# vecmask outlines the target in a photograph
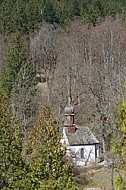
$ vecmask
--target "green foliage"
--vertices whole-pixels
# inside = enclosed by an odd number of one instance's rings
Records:
[[[59,1],[55,0],[54,2],[53,0],[53,4],[55,12],[55,13],[58,19],[58,21],[61,26],[66,25],[68,24],[66,23],[70,22],[68,21],[72,19],[74,12],[73,13],[74,9],[74,2],[71,0],[61,0]]]
[[[56,120],[53,115],[50,107],[46,106],[43,111],[41,116],[39,118],[38,124],[31,133],[27,150],[27,154],[23,157],[22,145],[23,143],[23,138],[21,126],[15,121],[15,117],[12,114],[12,106],[6,96],[0,95],[0,126],[1,130],[0,137],[0,183],[2,190],[7,190],[11,189],[14,190],[18,189],[25,190],[23,189],[32,190],[41,190],[45,189],[54,190],[60,189],[65,190],[69,189],[72,190],[77,190],[77,188],[74,181],[68,163],[63,163],[62,159],[65,153],[65,148],[60,142],[61,135],[58,132],[56,126]],[[23,158],[26,158],[25,161]]]
[[[98,20],[101,16],[101,13],[98,7],[93,8],[95,7],[92,5],[91,5],[87,7],[87,10],[83,17],[84,22],[89,24],[90,25],[96,26],[95,25],[97,24]]]
[[[0,29],[0,33],[5,34],[7,34],[13,32],[13,29],[11,19],[10,19],[12,14],[11,13],[13,8],[12,3],[12,1],[8,0],[3,0],[0,5],[0,27],[1,25]]]
[[[26,181],[27,170],[28,168],[24,162],[22,158],[22,142],[23,138],[20,125],[19,124],[15,122],[15,118],[12,114],[12,108],[6,96],[1,95],[0,98],[0,181],[1,187],[3,190],[7,190],[12,189],[12,190],[19,189],[28,189]]]
[[[36,81],[36,76],[34,66],[32,62],[29,57],[29,55],[27,49],[24,44],[23,40],[21,37],[20,33],[16,33],[12,41],[6,56],[6,63],[2,74],[1,77],[0,84],[1,82],[1,90],[9,97],[10,97],[11,101],[13,104],[13,112],[16,113],[17,120],[18,119],[21,123],[25,131],[28,125],[29,119],[31,116],[35,115],[36,111],[36,91],[35,87]]]
[[[118,119],[119,123],[118,132],[119,130],[120,139],[117,140],[115,144],[117,145],[113,146],[113,149],[114,153],[118,153],[121,157],[122,155],[122,158],[125,164],[126,164],[126,145],[125,147],[126,141],[126,102],[122,103],[119,110],[119,114]]]
[[[30,163],[31,172],[29,175],[32,182],[32,189],[36,189],[40,190],[45,189],[51,189],[49,190],[60,189],[65,190],[70,189],[72,190],[77,189],[74,183],[74,181],[68,164],[67,163],[63,163],[63,157],[65,153],[65,147],[60,143],[61,136],[57,130],[57,123],[55,118],[49,106],[47,105],[46,105],[43,110],[42,114],[40,115],[38,120],[38,124],[31,133],[29,143],[27,149],[27,158],[32,161]]]
[[[122,103],[122,104],[120,108],[119,117],[119,122],[121,126],[121,128],[120,129],[123,134],[123,137],[125,141],[126,139],[125,140],[126,134],[126,102]]]
[[[54,22],[58,23],[59,22],[54,9],[53,5],[53,1],[49,0],[45,0],[44,3],[43,16],[44,20],[45,20],[50,23],[54,23]]]
[[[22,64],[20,69],[18,73],[17,74],[16,78],[14,82],[12,91],[11,92],[11,99],[13,103],[14,108],[17,113],[17,117],[19,118],[22,123],[23,126],[26,127],[27,123],[26,119],[27,120],[31,116],[35,115],[36,111],[37,102],[35,102],[36,98],[36,88],[35,90],[36,79],[35,70],[33,64],[30,59],[27,58],[26,62]]]
[[[120,175],[119,176],[115,181],[115,184],[118,189],[119,190],[126,190],[126,182],[125,182],[123,177]]]
[[[13,32],[19,31],[24,32],[28,31],[27,30],[26,26],[27,28],[26,20],[27,22],[26,17],[26,15],[24,9],[25,11],[24,7],[25,9],[25,1],[23,0],[16,0],[14,4],[13,2],[13,8],[11,13],[11,17],[12,21],[11,20],[12,24]]]
[[[118,126],[119,133],[118,138],[114,144],[113,143],[112,151],[119,156],[120,160],[120,162],[118,162],[118,166],[121,171],[125,174],[121,175],[121,173],[117,179],[116,179],[115,183],[118,188],[118,190],[125,190],[126,188],[126,180],[124,176],[126,175],[126,102],[123,102],[120,107],[119,112],[118,120],[119,122],[119,128]]]
[[[36,28],[36,25],[41,22],[40,18],[41,12],[40,14],[40,9],[42,5],[42,0],[38,0],[34,1],[32,0],[28,1],[20,0],[3,0],[0,6],[0,20],[1,24],[0,33],[6,34],[18,31],[23,32],[29,32],[29,30],[32,30]]]
[[[6,63],[2,73],[0,83],[1,81],[1,88],[5,94],[6,93],[9,97],[10,96],[14,83],[21,68],[27,62],[28,58],[27,51],[25,47],[22,38],[21,40],[21,35],[18,33],[17,32],[14,36],[14,37],[9,48],[5,59]]]
[[[107,16],[114,16],[120,15],[122,19],[125,18],[126,12],[126,5],[124,0],[116,1],[118,0],[106,0],[108,1],[100,0],[46,0],[31,0],[27,1],[21,0],[2,0],[0,3],[0,33],[5,34],[11,33],[17,31],[26,32],[33,31],[39,27],[44,20],[50,23],[57,23],[61,26],[66,26],[70,20],[72,20],[75,16],[79,16],[87,24],[96,25],[99,19],[100,18],[98,17],[103,18]]]

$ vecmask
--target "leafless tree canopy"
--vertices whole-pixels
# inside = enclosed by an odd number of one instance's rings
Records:
[[[126,32],[125,28],[119,20],[114,20],[111,18],[107,18],[102,23],[94,27],[89,28],[81,24],[77,19],[70,24],[68,28],[64,32],[61,28],[56,28],[52,25],[45,23],[43,23],[40,29],[30,36],[30,42],[29,44],[31,56],[33,62],[36,70],[36,76],[40,76],[40,80],[37,86],[38,88],[38,97],[40,108],[47,101],[49,101],[57,114],[62,115],[64,108],[69,101],[74,107],[77,120],[75,122],[92,123],[101,123],[105,125],[105,121],[109,121],[114,126],[116,121],[115,118],[115,114],[119,103],[123,100],[125,92],[126,70]],[[5,48],[3,48],[5,44],[2,39],[0,49],[1,58],[0,61],[0,65],[4,64],[4,56]]]

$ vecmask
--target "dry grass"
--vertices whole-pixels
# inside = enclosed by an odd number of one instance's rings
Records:
[[[111,169],[107,168],[103,168],[105,167],[101,168],[97,168],[99,169],[93,168],[87,168],[80,171],[77,179],[81,179],[78,181],[77,182],[81,185],[82,189],[85,188],[93,188],[104,187],[105,190],[112,190],[112,174]],[[113,177],[116,178],[117,174],[115,171]]]
[[[89,187],[103,187],[107,190],[111,190],[112,189],[111,186],[111,174],[110,170],[102,168],[102,169],[97,170],[93,171],[90,171],[89,176],[91,180],[91,182],[89,185],[88,183]]]

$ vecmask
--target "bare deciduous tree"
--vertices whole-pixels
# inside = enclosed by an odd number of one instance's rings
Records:
[[[35,36],[31,38],[30,43],[30,47],[31,55],[35,65],[36,69],[36,73],[40,75],[41,78],[43,73],[45,77],[47,84],[47,99],[49,103],[51,101],[52,89],[52,83],[54,78],[56,66],[57,64],[57,58],[59,53],[57,49],[56,50],[56,46],[58,38],[58,30],[57,30],[53,27],[55,26],[45,23],[44,22],[39,31]]]

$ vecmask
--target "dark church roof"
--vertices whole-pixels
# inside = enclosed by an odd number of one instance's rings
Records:
[[[66,135],[68,139],[70,145],[85,145],[98,144],[99,142],[91,131],[88,127],[84,127],[76,126],[76,132],[74,133],[70,133],[69,134],[68,129],[66,126],[65,129]]]

